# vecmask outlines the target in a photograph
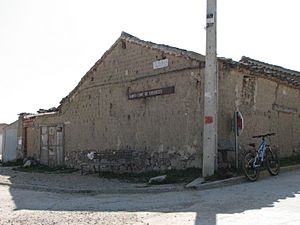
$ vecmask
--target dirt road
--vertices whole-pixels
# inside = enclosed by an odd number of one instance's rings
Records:
[[[241,224],[246,225],[275,224],[296,225],[300,224],[300,170],[284,173],[277,177],[269,177],[254,183],[245,183],[228,187],[201,191],[189,191],[149,194],[103,194],[99,195],[44,192],[14,188],[4,185],[0,185],[0,224],[99,224],[105,224],[109,225],[116,224],[144,224],[155,225],[160,224],[185,225],[218,225]]]

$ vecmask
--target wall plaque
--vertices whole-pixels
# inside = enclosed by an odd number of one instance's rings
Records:
[[[163,68],[168,66],[168,59],[161,59],[163,60],[154,61],[153,64],[153,69],[158,69]]]
[[[168,86],[170,87],[165,87],[157,89],[148,90],[144,91],[129,93],[128,95],[128,99],[131,100],[135,99],[148,97],[152,97],[160,95],[170,94],[175,93],[175,87],[173,86]]]

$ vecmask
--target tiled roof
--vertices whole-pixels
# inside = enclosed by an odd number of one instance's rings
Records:
[[[79,87],[87,78],[90,72],[96,69],[96,68],[106,57],[117,45],[120,41],[124,40],[131,43],[135,43],[139,45],[147,48],[160,50],[168,54],[184,57],[194,60],[205,62],[205,56],[198,53],[162,44],[158,44],[142,40],[125,32],[122,32],[120,37],[117,40],[111,47],[110,49],[106,51],[103,55],[87,73],[83,76],[81,80],[78,84],[69,94],[69,95],[62,99],[58,108],[59,110],[63,103],[69,100],[72,95],[77,91]],[[219,61],[222,61],[224,63],[245,68],[263,75],[270,78],[283,81],[295,86],[300,87],[300,72],[295,71],[287,69],[277,66],[266,63],[246,57],[242,57],[242,59],[238,62],[225,58],[219,58]]]
[[[227,64],[244,68],[268,78],[274,79],[280,81],[282,81],[294,86],[300,87],[300,72],[288,69],[278,66],[252,59],[248,57],[243,56],[240,61],[234,61],[231,59],[223,58],[219,58],[219,60],[226,64]]]
[[[185,57],[191,59],[203,62],[205,61],[205,57],[202,55],[198,53],[166,45],[162,44],[157,44],[152,42],[144,41],[140,39],[125,32],[122,32],[120,37],[117,40],[103,55],[95,64],[82,78],[76,87],[70,92],[68,96],[64,97],[60,102],[60,106],[58,107],[58,111],[59,110],[62,104],[68,101],[73,94],[77,91],[79,87],[85,80],[90,72],[94,70],[106,57],[115,47],[120,41],[124,40],[131,43],[135,43],[142,46],[147,48],[160,50],[168,54]]]
[[[256,72],[262,73],[268,76],[279,79],[293,85],[300,86],[300,72],[288,69],[278,66],[266,63],[243,56],[239,62],[241,65],[245,66],[251,70],[255,71]]]
[[[177,56],[181,56],[196,60],[201,61],[205,61],[205,56],[202,55],[198,53],[192,51],[188,51],[183,49],[178,48],[162,44],[158,44],[151,42],[142,40],[125,32],[122,32],[120,39],[126,40],[126,41],[135,43],[145,47],[150,47],[148,48],[160,50],[168,54],[169,54]]]

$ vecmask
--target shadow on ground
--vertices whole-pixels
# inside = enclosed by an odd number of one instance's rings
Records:
[[[69,194],[45,192],[12,188],[8,189],[15,204],[15,210],[38,210],[61,211],[80,211],[103,212],[117,212],[121,211],[130,212],[137,212],[164,213],[165,215],[175,213],[195,213],[194,222],[185,224],[206,225],[217,225],[218,215],[229,215],[242,213],[251,210],[255,210],[265,208],[272,208],[276,203],[290,198],[294,198],[296,194],[300,194],[300,170],[291,172],[275,177],[268,177],[253,183],[247,183],[221,188],[199,191],[189,191],[149,194],[101,194],[97,195],[87,194]],[[159,224],[164,224],[162,220]]]

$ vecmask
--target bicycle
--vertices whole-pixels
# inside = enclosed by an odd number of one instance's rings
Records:
[[[258,149],[257,151],[254,144],[249,144],[252,148],[251,150],[246,152],[243,159],[243,167],[244,173],[246,177],[249,181],[255,181],[259,178],[260,169],[266,162],[266,165],[267,169],[270,174],[270,175],[275,176],[279,174],[280,168],[279,159],[276,151],[273,151],[268,143],[267,138],[267,136],[269,140],[270,136],[272,136],[276,134],[274,133],[269,133],[267,134],[254,136],[251,138],[261,138],[262,140]]]

